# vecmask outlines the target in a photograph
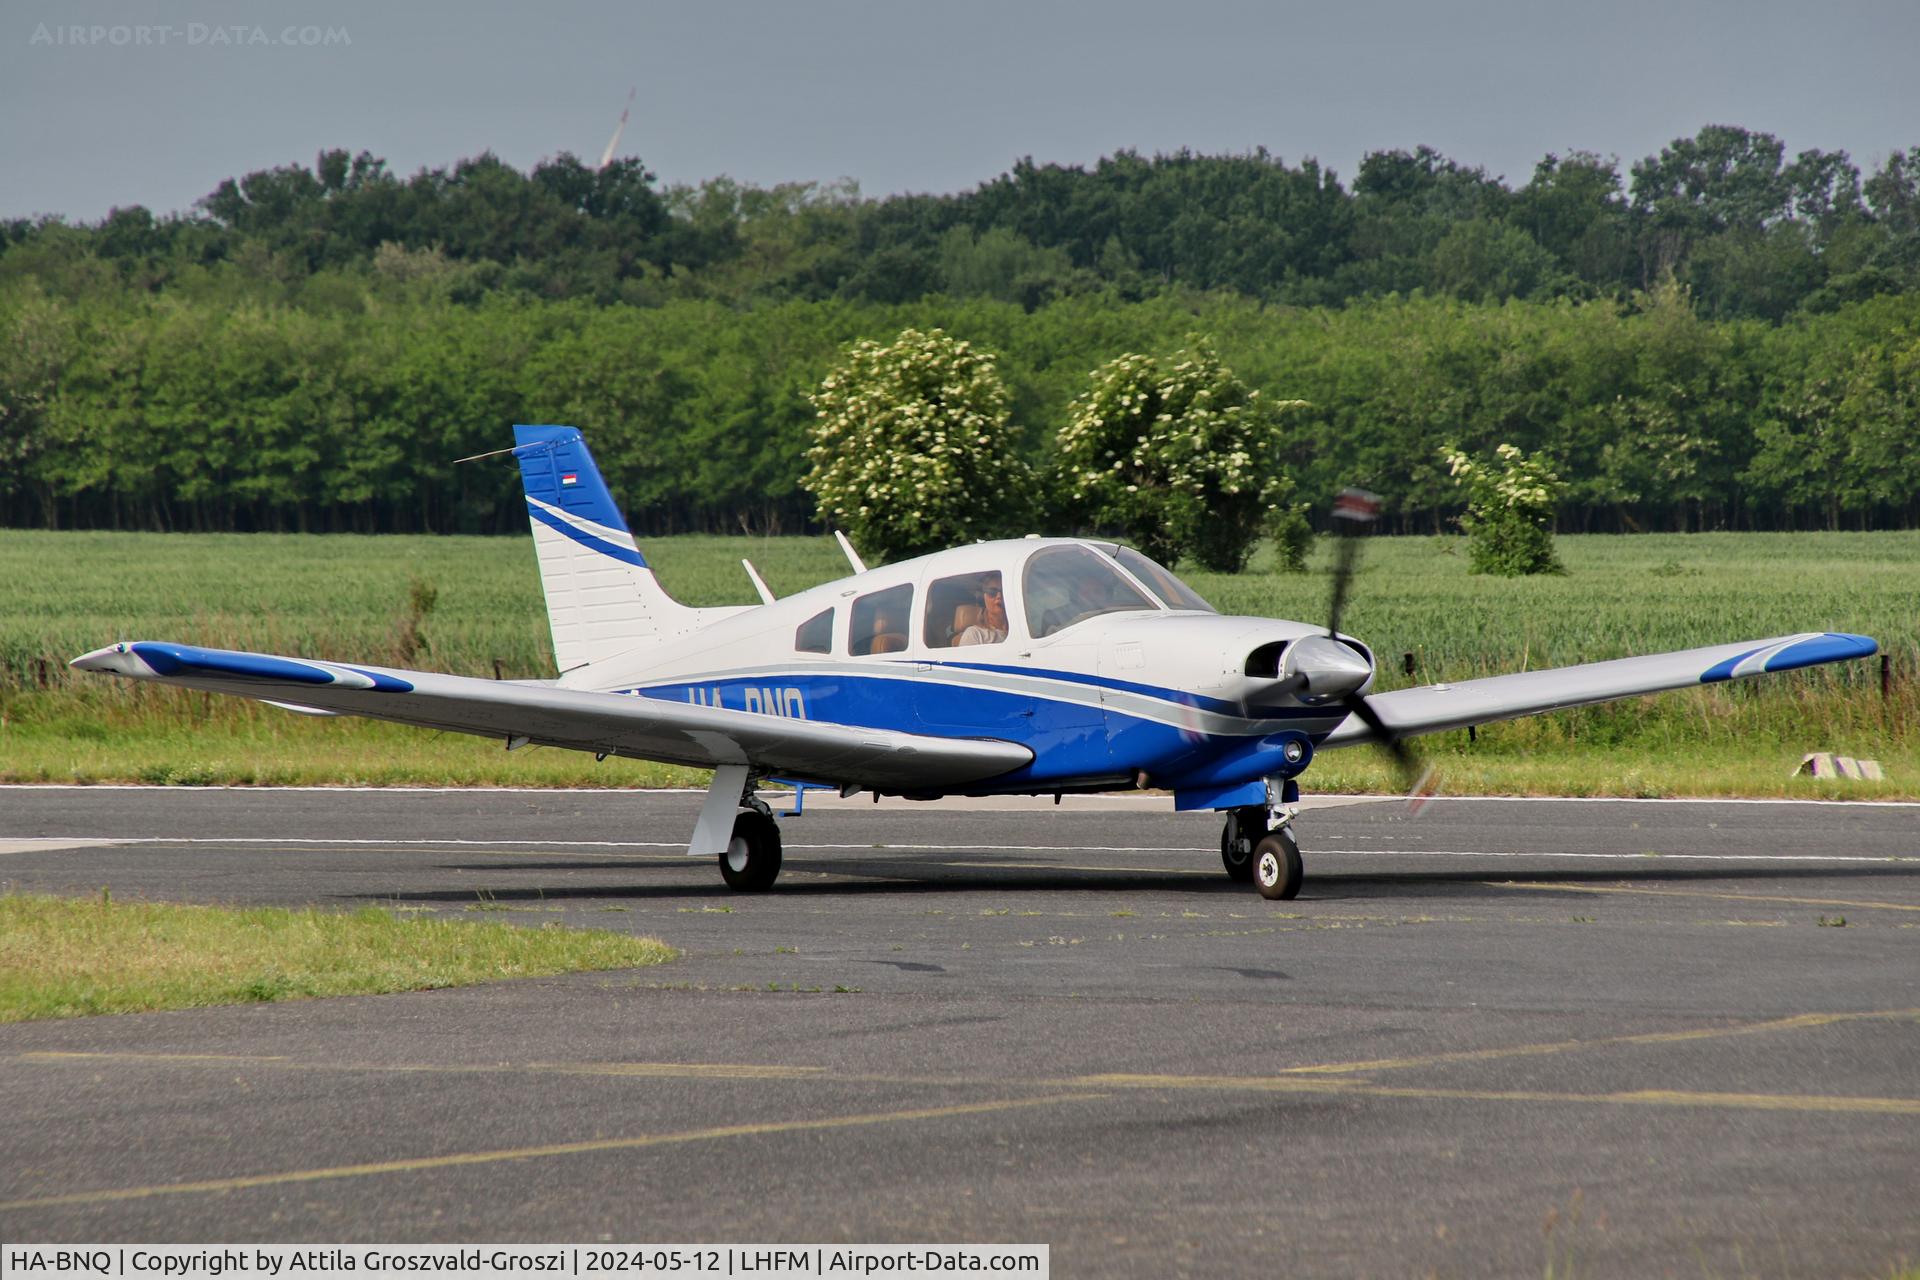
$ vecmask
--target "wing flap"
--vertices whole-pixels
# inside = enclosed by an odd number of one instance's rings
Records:
[[[740,764],[807,781],[924,788],[978,781],[1028,764],[1033,754],[1025,746],[993,739],[949,738],[856,727],[627,695],[558,688],[549,682],[503,681],[140,641],[109,646],[73,660],[75,668],[301,707],[310,711],[362,716],[422,727],[502,738],[524,737],[533,743],[701,767]]]
[[[1879,649],[1870,637],[1839,633],[1803,633],[1797,635],[1471,680],[1370,695],[1367,702],[1387,727],[1399,737],[1433,733],[1581,705],[1871,656]],[[1376,736],[1358,717],[1348,716],[1321,744],[1329,748],[1372,740]]]

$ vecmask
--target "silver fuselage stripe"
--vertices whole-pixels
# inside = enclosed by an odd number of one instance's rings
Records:
[[[1316,736],[1330,731],[1345,718],[1345,710],[1283,718],[1241,718],[1151,695],[1054,677],[934,665],[922,671],[909,664],[825,663],[757,666],[657,677],[641,685],[624,684],[607,692],[645,694],[666,686],[699,685],[734,681],[768,683],[793,677],[848,677],[946,685],[963,689],[984,689],[1079,706],[1094,707],[1208,736],[1260,737],[1287,729],[1298,729]]]

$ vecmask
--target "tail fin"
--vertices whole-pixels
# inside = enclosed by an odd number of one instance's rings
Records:
[[[662,588],[640,552],[579,431],[572,427],[515,425],[515,454],[520,466],[550,620],[556,663],[562,674],[654,640],[680,635],[700,626],[699,612],[672,599]]]

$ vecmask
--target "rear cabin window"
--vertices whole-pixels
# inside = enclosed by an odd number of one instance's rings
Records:
[[[1044,638],[1086,619],[1108,613],[1146,610],[1158,612],[1157,607],[1122,577],[1107,559],[1081,546],[1055,546],[1038,551],[1028,560],[1023,576],[1023,597],[1026,615],[1035,639]]]
[[[834,610],[828,609],[807,620],[797,629],[795,647],[797,652],[826,654],[831,651]]]
[[[858,598],[852,606],[850,652],[855,655],[883,654],[905,650],[914,588],[909,584],[903,584]]]
[[[930,649],[998,643],[1008,639],[1009,627],[1001,572],[997,570],[939,578],[928,586],[923,628],[924,642]]]

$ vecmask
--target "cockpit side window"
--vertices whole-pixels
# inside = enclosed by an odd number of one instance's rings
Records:
[[[857,598],[852,606],[850,645],[851,653],[858,656],[896,652],[906,648],[908,626],[912,608],[913,586],[902,584]]]
[[[1171,571],[1133,548],[1119,546],[1107,551],[1119,564],[1148,586],[1169,608],[1202,611],[1212,613],[1218,611]]]
[[[1086,619],[1108,613],[1158,609],[1155,605],[1122,577],[1105,559],[1082,546],[1052,546],[1034,553],[1024,569],[1022,589],[1026,615],[1036,639],[1044,638]]]
[[[946,577],[929,583],[923,626],[924,643],[931,648],[937,648],[1000,643],[1008,638],[1009,626],[1001,573],[997,570]]]
[[[825,654],[831,651],[834,610],[830,608],[803,622],[796,631],[795,648],[797,652]]]

